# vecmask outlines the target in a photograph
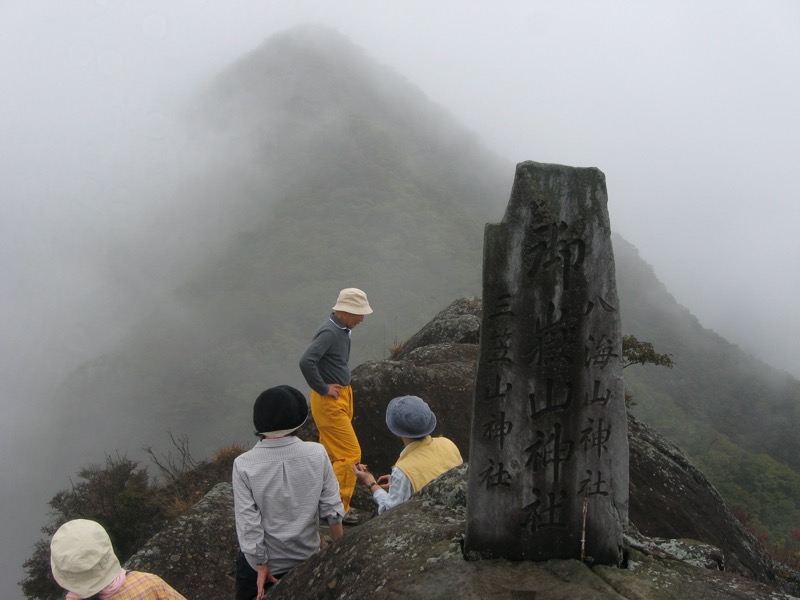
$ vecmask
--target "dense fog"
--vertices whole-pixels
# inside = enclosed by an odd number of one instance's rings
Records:
[[[637,247],[672,294],[706,326],[770,364],[799,378],[800,318],[794,305],[800,296],[799,188],[800,90],[800,5],[788,0],[732,5],[728,2],[575,3],[514,1],[413,3],[319,2],[70,2],[9,0],[0,5],[0,76],[5,94],[0,102],[0,393],[4,417],[0,425],[2,554],[0,597],[20,598],[21,567],[46,520],[47,502],[75,473],[49,472],[50,438],[84,433],[60,431],[51,401],[65,377],[130,334],[133,326],[156,310],[170,311],[173,282],[202,263],[248,216],[239,212],[233,221],[223,203],[195,205],[196,192],[186,181],[200,181],[207,167],[247,162],[247,145],[217,147],[208,135],[200,145],[188,115],[213,78],[276,32],[309,21],[331,26],[401,75],[478,136],[508,165],[524,160],[599,167],[607,176],[612,227]],[[216,181],[221,195],[230,182]]]

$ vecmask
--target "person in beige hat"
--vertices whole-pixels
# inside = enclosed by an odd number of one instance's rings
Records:
[[[373,312],[365,293],[357,288],[344,288],[340,293],[329,317],[320,325],[300,360],[300,369],[311,390],[310,395],[311,412],[319,433],[319,441],[327,451],[339,484],[341,497],[346,512],[344,524],[353,524],[358,520],[350,508],[350,501],[355,487],[356,479],[351,466],[361,460],[361,448],[352,425],[353,411],[353,397],[349,364],[351,331],[364,320],[365,316]]]
[[[64,523],[54,534],[50,543],[51,571],[58,585],[67,591],[67,600],[83,599],[118,600],[187,600],[177,592],[158,576],[147,573],[123,570],[115,554],[108,534],[98,522],[85,519],[76,519]]]

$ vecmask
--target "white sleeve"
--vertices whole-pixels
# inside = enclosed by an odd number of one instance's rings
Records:
[[[232,481],[236,530],[240,548],[244,554],[252,558],[254,563],[267,562],[266,546],[260,511],[253,497],[246,475],[238,469],[238,465],[234,462],[232,474]]]
[[[408,500],[411,496],[413,492],[413,488],[411,482],[402,470],[393,465],[391,473],[391,484],[388,492],[379,487],[373,494],[373,499],[377,505],[377,509],[378,515],[389,509],[399,505]]]

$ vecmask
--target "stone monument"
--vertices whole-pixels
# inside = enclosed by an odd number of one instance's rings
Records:
[[[627,423],[621,363],[622,339],[604,174],[598,169],[525,162],[517,165],[511,196],[502,222],[486,225],[483,272],[483,306],[479,359],[473,403],[465,547],[466,558],[489,557],[529,560],[573,558],[596,564],[619,565],[623,534],[627,522],[629,471]]]

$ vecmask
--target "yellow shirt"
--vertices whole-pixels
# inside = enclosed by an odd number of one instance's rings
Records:
[[[156,575],[148,573],[135,571],[128,571],[121,588],[109,596],[102,596],[111,600],[186,600],[186,598],[171,587],[162,579]],[[79,598],[71,593],[67,595],[66,599]]]
[[[457,447],[452,441],[444,437],[438,437],[434,438],[429,435],[423,439],[413,442],[404,448],[395,466],[401,469],[410,481],[415,493],[443,473],[461,464],[463,460]]]

